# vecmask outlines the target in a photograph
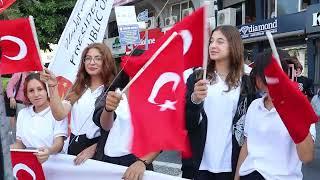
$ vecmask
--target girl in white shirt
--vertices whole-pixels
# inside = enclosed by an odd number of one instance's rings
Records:
[[[84,161],[93,157],[96,151],[97,143],[100,137],[100,131],[99,127],[95,125],[92,119],[95,106],[95,102],[100,94],[102,93],[105,86],[109,86],[115,76],[116,70],[115,64],[110,49],[102,43],[92,43],[82,51],[81,61],[76,78],[71,90],[67,96],[65,101],[61,101],[58,92],[57,84],[58,84],[56,77],[48,70],[44,73],[42,73],[42,80],[50,85],[49,91],[51,95],[50,100],[53,114],[56,120],[60,120],[66,117],[70,111],[71,113],[71,134],[68,149],[68,154],[75,155],[77,156],[73,162],[77,165],[83,163]]]
[[[264,71],[270,62],[271,58],[271,50],[263,53],[258,54],[251,74],[259,90],[265,92],[264,97],[255,100],[250,104],[245,120],[245,134],[246,138],[245,143],[242,147],[239,158],[238,163],[236,180],[289,180],[302,180],[303,176],[301,170],[302,163],[310,162],[313,158],[314,150],[314,146],[315,128],[314,123],[310,128],[310,132],[306,138],[300,144],[295,144],[290,135],[273,104],[270,95],[269,95],[266,81]],[[288,64],[282,59],[281,52],[280,55],[281,62],[284,72],[288,72]]]
[[[48,158],[50,154],[54,154],[59,153],[62,149],[64,142],[64,140],[67,136],[67,120],[63,119],[60,121],[56,121],[53,116],[49,105],[50,105],[45,84],[40,80],[40,75],[37,73],[31,73],[26,77],[24,85],[24,93],[27,101],[30,105],[20,111],[18,115],[17,122],[17,131],[16,142],[10,148],[17,149],[24,149],[35,148],[39,150],[39,151],[36,155],[40,163],[45,162]]]

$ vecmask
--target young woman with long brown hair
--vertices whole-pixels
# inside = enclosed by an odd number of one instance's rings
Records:
[[[203,73],[201,70],[197,70],[188,78],[187,85],[186,114],[186,122],[192,149],[194,169],[195,169],[195,179],[200,180],[208,179],[213,180],[232,180],[235,172],[237,161],[241,146],[244,138],[243,133],[244,116],[249,105],[255,97],[255,93],[249,76],[244,73],[244,59],[243,55],[244,49],[239,32],[234,26],[220,26],[212,31],[210,38],[208,51],[209,55],[207,70],[207,80],[202,79]]]
[[[58,120],[65,118],[71,111],[71,134],[68,149],[68,154],[77,155],[74,161],[76,165],[85,161],[85,160],[93,157],[96,151],[96,146],[100,136],[100,131],[98,126],[96,126],[92,120],[96,98],[102,93],[105,86],[109,86],[113,79],[116,73],[116,67],[110,49],[105,45],[101,43],[93,43],[84,49],[82,54],[81,61],[74,85],[72,87],[70,92],[66,97],[64,101],[61,100],[58,94],[57,81],[54,75],[47,70],[42,76],[42,79],[49,84],[49,89],[51,94],[50,101],[54,117]]]

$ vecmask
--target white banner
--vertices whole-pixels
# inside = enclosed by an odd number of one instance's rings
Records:
[[[61,76],[69,80],[69,81],[74,82],[78,68],[79,64],[81,61],[81,54],[84,48],[88,45],[94,42],[102,42],[104,37],[108,22],[110,14],[114,0],[78,0],[67,23],[65,28],[61,36],[59,41],[57,50],[55,53],[52,63],[50,63],[49,68],[57,76]]]
[[[71,180],[69,179],[84,180],[92,179],[97,180],[121,180],[124,173],[127,167],[112,164],[93,160],[88,160],[84,163],[76,167],[73,163],[75,156],[68,155],[64,154],[59,154],[57,155],[51,155],[48,161],[47,161],[42,165],[46,180]],[[183,180],[183,178],[162,174],[150,171],[145,171],[144,175],[143,180]]]

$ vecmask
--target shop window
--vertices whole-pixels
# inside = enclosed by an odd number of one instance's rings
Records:
[[[182,1],[182,2],[171,5],[170,14],[170,16],[176,16],[178,21],[180,21],[183,17],[183,10],[185,10],[191,8],[194,10],[194,6],[191,0],[187,1]]]
[[[307,7],[311,4],[310,0],[300,0],[299,6],[300,4],[299,9],[299,11],[303,11],[307,9]]]
[[[276,16],[276,10],[275,12],[276,5],[275,7],[276,2],[275,1],[277,0],[268,0],[264,2],[266,2],[267,12],[266,10],[267,15],[266,13],[268,19],[271,18],[277,17]]]
[[[293,0],[287,1],[289,0],[276,0],[277,4],[276,2],[277,8],[277,12],[276,16],[281,16],[283,15],[295,13],[299,11],[299,8],[298,10],[300,0]]]
[[[248,0],[246,1],[245,2],[245,23],[251,23],[256,21],[256,11],[255,0]]]
[[[244,3],[239,3],[231,6],[229,7],[236,9],[236,26],[241,25],[245,23],[245,3],[243,2]]]

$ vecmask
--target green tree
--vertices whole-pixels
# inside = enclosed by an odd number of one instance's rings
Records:
[[[66,24],[76,2],[76,0],[18,0],[0,16],[0,18],[5,19],[13,19],[21,17],[27,17],[30,15],[34,17],[35,24],[38,36],[39,43],[41,49],[46,50],[50,50],[49,44],[54,42],[54,44],[58,43],[60,37]]]

